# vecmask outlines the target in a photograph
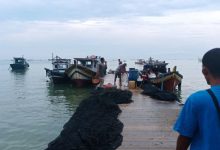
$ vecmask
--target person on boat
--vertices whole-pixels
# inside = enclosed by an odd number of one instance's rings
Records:
[[[104,83],[104,76],[106,75],[107,63],[103,57],[100,59],[101,62],[98,66],[96,74],[96,78],[98,78],[100,82],[99,83],[97,86],[98,87],[102,87]]]
[[[174,126],[174,130],[178,132],[179,134],[177,142],[176,150],[187,150],[190,145],[190,150],[220,150],[220,104],[220,58],[220,48],[216,48],[212,49],[205,53],[202,59],[202,72],[207,82],[207,84],[211,86],[211,88],[207,90],[202,90],[195,93],[190,96],[189,97],[186,102]]]
[[[119,78],[119,86],[122,86],[122,75],[123,77],[126,73],[127,75],[126,68],[127,64],[126,63],[122,63],[124,64],[119,65],[116,70],[115,72],[114,85],[116,85],[116,79]]]
[[[177,70],[177,66],[174,66],[172,72],[176,72]]]
[[[167,73],[170,73],[171,72],[170,68],[168,68]]]
[[[121,65],[122,63],[122,62],[119,58],[118,60],[118,64]]]

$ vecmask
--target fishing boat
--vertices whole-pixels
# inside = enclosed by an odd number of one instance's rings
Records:
[[[74,58],[74,64],[69,67],[66,71],[67,76],[68,76],[73,84],[79,87],[81,87],[87,85],[93,85],[92,79],[93,79],[96,74],[98,65],[100,64],[100,57],[94,56],[90,56],[92,57],[80,58]]]
[[[175,65],[172,71],[171,71],[169,67],[168,69],[165,67],[169,64],[164,61],[154,61],[151,59],[144,65],[142,73],[145,75],[148,75],[149,77],[145,78],[145,79],[149,84],[149,82],[154,85],[161,89],[162,90],[168,91],[172,92],[176,90],[177,86],[180,91],[181,87],[181,84],[183,76],[175,69],[177,68]],[[148,74],[152,74],[153,72],[155,75],[154,77],[150,77],[150,75]]]
[[[146,71],[153,71],[156,75],[160,73],[167,73],[167,68],[165,67],[169,64],[164,61],[155,60],[150,57],[145,63],[144,67],[143,65],[143,70]]]
[[[66,73],[65,74],[66,68],[67,70],[70,66],[71,64],[71,59],[63,59],[58,56],[57,56],[53,58],[53,57],[52,55],[52,59],[48,59],[52,62],[52,70],[47,68],[45,68],[46,72],[46,76],[48,76],[51,81],[55,84],[63,83],[67,83],[70,82],[70,81]]]
[[[140,65],[144,65],[146,63],[144,59],[137,59],[139,60],[135,61],[135,64]]]
[[[21,57],[14,57],[13,60],[14,58],[14,63],[12,64],[10,64],[10,66],[12,69],[13,70],[24,70],[28,68],[29,66],[29,65],[25,58]]]
[[[150,82],[158,87],[162,90],[169,91],[171,92],[176,90],[177,86],[179,91],[181,88],[181,84],[183,76],[177,72],[169,72],[171,73],[162,74],[156,77],[157,78],[152,78],[151,77]]]

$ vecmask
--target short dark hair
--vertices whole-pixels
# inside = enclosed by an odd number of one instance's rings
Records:
[[[211,74],[215,77],[220,77],[220,48],[215,48],[213,49],[212,49],[205,53],[202,59],[202,62],[203,66],[207,67]]]

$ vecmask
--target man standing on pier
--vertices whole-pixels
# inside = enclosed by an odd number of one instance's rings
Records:
[[[125,73],[126,75],[126,68],[127,64],[126,63],[122,63],[124,64],[119,65],[116,70],[115,73],[114,81],[114,85],[116,85],[116,79],[119,78],[119,86],[122,86],[122,77]]]
[[[187,100],[174,127],[175,131],[180,132],[177,141],[177,145],[176,150],[187,150],[190,145],[190,150],[220,150],[220,91],[220,48],[216,48],[211,50],[210,50],[203,56],[202,61],[202,72],[207,82],[211,87],[211,88],[207,90],[199,91],[191,95]]]
[[[99,83],[97,86],[98,87],[102,87],[104,83],[104,76],[106,75],[107,63],[104,58],[102,58],[100,59],[101,63],[99,64],[98,65],[96,76],[96,78],[98,78],[100,82]]]

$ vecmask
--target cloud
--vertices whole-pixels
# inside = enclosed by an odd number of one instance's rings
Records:
[[[122,17],[145,16],[162,16],[167,14],[165,13],[171,13],[177,11],[188,11],[197,10],[201,11],[208,10],[218,10],[220,2],[216,0],[171,0],[167,1],[161,0],[125,0],[82,0],[39,0],[35,1],[27,0],[17,0],[15,3],[14,0],[1,1],[0,2],[0,20],[45,20],[61,20],[59,21],[68,20],[87,20],[93,18],[101,18]]]
[[[219,46],[218,36],[220,33],[220,11],[219,11],[220,2],[216,0],[171,0],[167,1],[161,0],[104,0],[49,0],[17,0],[16,3],[12,0],[0,0],[0,50],[3,52],[0,57],[5,58],[10,58],[11,54],[18,55],[26,54],[31,57],[39,58],[50,56],[51,52],[68,56],[72,55],[82,56],[90,54],[105,55],[108,57],[117,57],[112,55],[112,51],[117,52],[119,56],[126,54],[126,57],[139,57],[140,54],[145,56],[160,54],[163,56],[173,53],[189,54],[194,53],[194,55],[210,48]]]
[[[173,53],[189,54],[196,55],[210,48],[218,46],[218,36],[220,33],[220,11],[202,11],[200,12],[180,12],[173,14],[169,14],[162,16],[144,16],[125,18],[118,17],[104,18],[96,18],[85,20],[52,21],[7,21],[0,23],[0,31],[1,35],[0,39],[1,51],[7,50],[17,55],[25,54],[33,58],[44,58],[50,56],[51,52],[68,56],[83,56],[91,54],[104,55],[107,57],[115,57],[126,54],[126,57],[136,57],[154,55],[160,54],[164,56]],[[6,51],[1,57],[9,57]],[[116,55],[111,54],[116,52]]]

